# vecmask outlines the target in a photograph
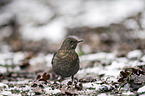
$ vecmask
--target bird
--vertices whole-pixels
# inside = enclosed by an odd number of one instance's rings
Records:
[[[80,61],[79,63],[79,57],[75,50],[77,46],[77,44],[83,41],[84,40],[78,40],[73,36],[69,36],[67,37],[66,37],[61,46],[58,50],[58,51],[54,53],[51,64],[52,64],[52,68],[55,74],[56,73],[58,76],[59,74],[62,78],[69,77],[71,76],[72,80],[73,83],[74,74],[75,75],[77,73],[80,67],[79,65]]]

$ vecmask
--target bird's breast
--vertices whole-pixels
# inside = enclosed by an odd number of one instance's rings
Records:
[[[78,56],[76,52],[72,50],[59,50],[58,54],[59,58],[64,59],[62,60],[69,59],[74,60],[78,58]]]
[[[62,59],[68,58],[68,57],[71,53],[65,50],[60,50],[58,54],[58,56]]]

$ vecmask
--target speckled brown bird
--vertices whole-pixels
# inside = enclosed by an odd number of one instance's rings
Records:
[[[82,41],[81,39],[80,41],[73,37],[67,37],[63,42],[60,48],[54,55],[52,59],[52,66],[53,70],[56,74],[61,76],[63,78],[72,76],[72,81],[73,83],[73,78],[76,73],[78,72],[79,68],[79,59],[78,55],[75,51],[76,47],[79,42],[83,42]]]

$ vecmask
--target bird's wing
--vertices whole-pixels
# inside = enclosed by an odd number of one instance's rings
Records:
[[[51,63],[53,66],[53,60],[55,56],[57,53],[58,52],[55,52],[52,59]]]

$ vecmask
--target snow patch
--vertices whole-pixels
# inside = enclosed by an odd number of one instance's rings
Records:
[[[111,60],[115,59],[116,55],[113,53],[109,53],[101,52],[99,53],[93,54],[83,55],[85,56],[80,56],[80,59],[83,61],[89,61],[100,60],[104,60],[102,59],[107,60],[105,59],[110,60]]]
[[[99,85],[93,82],[89,83],[84,83],[83,86],[85,88],[95,88],[95,90],[98,90],[99,89],[101,85]]]
[[[137,92],[145,92],[145,86],[144,86],[140,88],[139,88]]]
[[[140,58],[142,54],[143,53],[139,50],[132,50],[134,51],[130,51],[127,55],[127,56],[129,59],[134,58]]]
[[[0,83],[0,87],[2,87],[6,86],[7,89],[8,87],[8,85],[4,84],[5,83]]]
[[[44,88],[44,91],[46,91],[46,94],[55,94],[60,93],[62,92],[58,89],[54,89],[53,91],[51,87],[46,87],[48,88]]]

